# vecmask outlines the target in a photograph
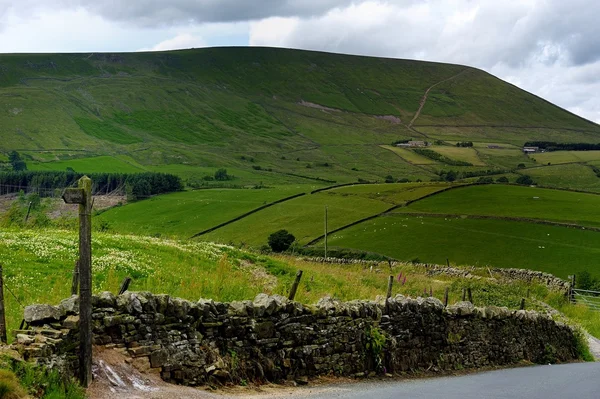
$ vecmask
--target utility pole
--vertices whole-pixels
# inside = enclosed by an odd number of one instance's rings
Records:
[[[92,196],[91,192],[92,182],[89,177],[83,176],[78,182],[78,188],[70,188],[65,190],[62,197],[66,203],[79,204],[79,280],[80,317],[79,325],[80,333],[80,382],[83,387],[88,388],[92,381],[92,328],[91,318],[92,314],[91,297],[92,282],[91,263],[91,222]]]
[[[326,261],[327,259],[327,242],[328,222],[328,208],[329,207],[325,206],[324,229],[324,255]]]

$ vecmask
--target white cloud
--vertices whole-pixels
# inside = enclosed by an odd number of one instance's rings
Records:
[[[205,47],[206,43],[201,37],[193,35],[189,33],[184,33],[176,36],[170,39],[164,40],[149,49],[143,49],[140,51],[161,51],[194,48]]]

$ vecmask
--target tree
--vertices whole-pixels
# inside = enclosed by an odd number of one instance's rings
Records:
[[[580,289],[589,290],[595,287],[596,281],[590,274],[590,273],[586,271],[583,271],[578,274],[577,273],[576,283],[576,287]]]
[[[523,169],[527,166],[523,163],[519,163],[517,166],[517,168],[522,169]]]
[[[278,231],[271,234],[268,238],[268,243],[271,248],[274,252],[282,252],[288,249],[295,240],[295,237],[285,229],[283,229]]]
[[[385,179],[385,183],[394,183],[395,180],[394,179],[392,175],[387,175]]]
[[[215,180],[220,181],[230,180],[231,177],[227,174],[227,170],[223,168],[220,168],[215,172],[214,177]]]
[[[500,177],[495,181],[498,183],[508,183],[509,181],[507,177],[506,176],[502,176]]]
[[[516,181],[517,184],[524,185],[534,185],[535,183],[531,177],[527,175],[521,175]]]
[[[13,150],[9,155],[9,163],[12,165],[13,171],[23,171],[27,170],[27,167],[25,161],[23,160],[18,152]]]

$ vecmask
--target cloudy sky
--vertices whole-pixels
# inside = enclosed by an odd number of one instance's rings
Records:
[[[164,50],[195,47],[240,45],[289,47],[356,54],[459,63],[481,68],[600,124],[600,21],[600,2],[593,0],[0,0],[0,52],[79,52]]]

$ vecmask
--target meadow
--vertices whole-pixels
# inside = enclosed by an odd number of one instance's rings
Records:
[[[452,264],[485,266],[523,268],[548,272],[565,279],[570,274],[586,271],[595,276],[600,276],[596,261],[600,253],[600,233],[594,231],[513,221],[477,219],[455,217],[411,216],[399,214],[390,214],[354,226],[331,235],[328,240],[329,246],[364,250],[381,254],[405,261],[417,260],[421,262],[443,264],[449,259]]]
[[[463,215],[481,215],[505,217],[516,217],[574,223],[585,226],[600,226],[600,214],[596,211],[600,205],[600,195],[530,187],[498,185],[475,185],[447,191],[439,194],[416,202],[395,211],[400,213],[405,212],[415,212]]]
[[[292,185],[273,188],[254,189],[206,189],[181,192],[158,196],[119,207],[112,208],[98,215],[97,222],[116,232],[143,235],[158,235],[168,237],[189,238],[195,234],[241,215],[247,212],[277,200],[303,192],[308,192],[316,188],[315,186]]]
[[[445,146],[431,146],[430,149],[444,156],[454,160],[466,162],[470,163],[475,166],[484,166],[487,164],[482,161],[479,157],[477,152],[472,148],[465,147]]]
[[[535,161],[541,164],[552,164],[575,163],[584,163],[594,161],[600,161],[600,151],[555,151],[549,152],[532,154],[531,157],[535,159]]]
[[[242,243],[256,247],[267,244],[268,235],[280,229],[285,229],[294,235],[300,244],[305,244],[324,233],[325,206],[328,208],[328,229],[332,230],[356,221],[385,211],[392,207],[448,187],[446,183],[440,183],[424,185],[399,183],[393,184],[359,185],[349,186],[324,191],[301,197],[272,206],[200,237],[203,240],[237,244]]]
[[[541,299],[551,294],[545,287],[521,283],[505,284],[482,280],[463,280],[445,276],[427,277],[422,268],[407,264],[400,264],[390,270],[386,262],[372,268],[361,265],[335,265],[310,262],[284,255],[260,255],[224,245],[200,242],[179,241],[137,236],[93,233],[93,292],[98,293],[105,290],[116,292],[124,276],[132,276],[131,291],[147,290],[196,301],[200,298],[210,298],[220,301],[252,299],[260,292],[287,295],[297,270],[303,270],[304,274],[295,299],[306,304],[316,303],[320,297],[329,296],[342,300],[373,299],[386,293],[388,276],[403,273],[404,283],[397,281],[393,288],[393,295],[399,293],[416,297],[430,292],[436,297],[442,300],[446,286],[450,291],[450,303],[459,302],[463,287],[472,287],[477,305],[494,305],[516,308],[528,289],[533,297]],[[0,232],[0,256],[3,262],[8,330],[16,329],[22,318],[24,305],[35,303],[56,303],[70,295],[71,278],[76,252],[77,236],[75,232],[56,230],[9,230]],[[532,300],[527,308],[540,309]]]

